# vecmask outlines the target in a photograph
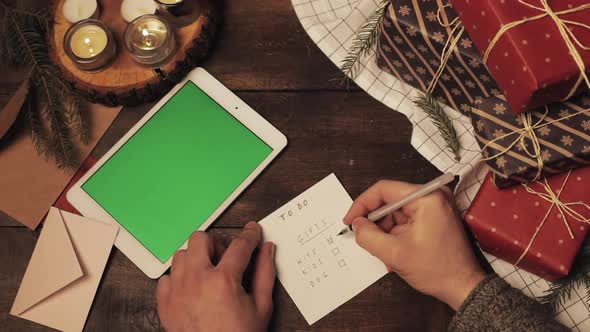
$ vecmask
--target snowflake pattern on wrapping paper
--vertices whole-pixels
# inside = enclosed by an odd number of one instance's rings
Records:
[[[383,23],[385,27],[391,27],[392,25],[392,23],[388,20],[383,20]]]
[[[414,78],[409,74],[404,74],[403,77],[404,80],[408,82],[410,82],[414,80]]]
[[[582,123],[582,127],[584,130],[585,131],[590,131],[590,120],[583,120]]]
[[[402,44],[404,41],[401,37],[396,35],[396,36],[393,37],[394,42],[398,44]]]
[[[429,60],[429,63],[433,66],[437,67],[441,64],[440,63],[437,59],[433,58]]]
[[[383,45],[380,47],[384,50],[385,50],[386,53],[391,53],[392,49],[389,45]]]
[[[545,161],[549,161],[551,159],[552,155],[548,150],[542,150],[541,155],[542,160]]]
[[[479,67],[481,64],[478,60],[474,59],[470,59],[469,61],[469,65],[473,68],[479,68]]]
[[[434,33],[432,37],[434,40],[440,43],[442,43],[445,39],[445,34],[439,31],[438,31]]]
[[[433,22],[437,20],[437,14],[433,11],[428,11],[426,15],[426,19],[431,22]]]
[[[461,104],[460,106],[461,110],[463,110],[465,112],[469,112],[471,108],[470,107],[468,104]]]
[[[398,60],[395,60],[392,62],[394,66],[399,68],[403,67],[403,63],[402,62]]]
[[[590,153],[590,145],[584,145],[582,151],[584,153]]]
[[[473,81],[469,80],[468,79],[465,83],[469,88],[473,88],[475,87],[475,83]]]
[[[484,82],[488,82],[490,81],[490,77],[487,75],[484,74],[479,76],[480,80],[482,80]],[[494,89],[492,89],[491,93],[494,94],[494,91],[498,92],[498,90]]]
[[[562,142],[563,146],[572,146],[574,139],[569,135],[563,135],[561,139],[561,144]]]
[[[415,28],[417,27],[412,26],[408,26],[410,27],[407,27],[406,32],[409,36],[413,37],[417,35],[417,31],[419,31]]]
[[[405,52],[405,56],[409,59],[413,59],[417,56],[413,53],[414,52],[409,51]]]
[[[465,69],[461,67],[458,66],[454,68],[457,73],[461,74],[465,73]]]
[[[495,129],[493,135],[495,139],[496,137],[496,139],[504,136],[505,135],[506,135],[505,131],[502,129]]]
[[[417,72],[421,75],[427,74],[426,73],[426,71],[424,67],[418,67],[416,68],[416,72]]]
[[[503,104],[497,103],[499,104],[495,104],[493,108],[494,112],[499,115],[504,114],[506,110],[506,106]]]
[[[441,75],[441,79],[444,81],[448,81],[451,80],[451,76],[445,73],[446,74]]]
[[[400,7],[398,11],[402,16],[407,16],[411,13],[411,9],[406,5],[404,5]]]
[[[461,91],[460,90],[456,88],[452,88],[451,91],[452,94],[456,96],[457,96],[461,95]]]
[[[479,105],[483,103],[483,97],[481,96],[476,96],[473,102],[475,105]]]
[[[497,89],[493,88],[495,89],[493,89],[489,92],[493,93],[491,94],[495,96],[501,95],[501,91]]]
[[[417,47],[418,49],[419,50],[424,53],[428,51],[428,49],[425,45],[421,44]]]
[[[485,124],[480,118],[476,123],[476,127],[477,131],[481,132],[482,131],[483,131]]]
[[[495,163],[496,161],[496,165],[500,168],[504,168],[507,162],[506,158],[503,156],[499,156],[501,157],[496,158]]]
[[[517,145],[516,143],[517,150],[522,152],[523,151],[528,151],[528,143],[525,141],[520,141]]]
[[[564,109],[560,110],[558,114],[560,118],[566,117],[571,115],[570,111],[568,109]]]
[[[469,66],[468,62],[472,56],[465,55],[464,61],[468,68],[473,71],[477,78],[477,81],[467,75],[458,75],[456,83],[454,78],[447,82],[441,81],[449,90],[453,87],[463,84],[466,80],[470,78],[476,82],[478,87],[480,86],[480,81],[485,86],[481,88],[481,91],[469,90],[474,92],[470,99],[466,96],[456,97],[450,95],[453,99],[456,105],[462,105],[464,104],[473,105],[472,101],[473,95],[479,94],[483,95],[488,93],[496,95],[502,94],[494,84],[493,79],[486,83],[484,79],[480,79],[482,74],[488,74],[485,71],[485,65],[482,64],[477,70]],[[488,260],[492,262],[492,266],[496,269],[496,263],[499,263],[497,270],[504,274],[508,273],[508,276],[502,275],[503,278],[509,279],[510,283],[521,289],[525,291],[535,288],[540,290],[545,287],[545,283],[541,279],[541,282],[537,282],[537,278],[532,276],[529,277],[528,274],[521,271],[517,271],[512,268],[512,266],[495,258],[488,258]],[[425,131],[423,132],[427,135],[417,136],[419,135],[413,136],[412,144],[414,142],[422,144],[417,150],[429,160],[435,163],[442,158],[434,159],[438,152],[440,154],[444,153],[444,149],[436,146],[439,135],[434,136],[431,139],[431,135],[437,134],[435,130],[424,130],[420,123],[413,123],[416,129],[414,133]],[[427,35],[431,36],[433,32],[439,30],[446,32],[445,30],[440,28],[436,21],[436,15],[438,4],[433,0],[421,0],[416,2],[420,8],[424,7],[429,9],[423,9],[422,15],[424,16],[423,20],[426,21],[426,27]],[[351,5],[352,9],[351,10],[352,15],[343,20],[351,26],[357,26],[361,24],[365,21],[366,17],[365,17],[369,10],[378,6],[379,1],[374,0],[360,2],[360,5]],[[390,17],[391,13],[399,15],[397,11],[401,5],[408,4],[413,11],[408,16],[402,17],[406,19],[410,17],[409,21],[414,22],[416,21],[416,11],[411,3],[412,2],[402,2],[396,3],[394,0],[393,7],[387,8],[394,8],[387,11],[387,15],[384,21],[388,23],[392,22]],[[326,29],[331,32],[333,31],[334,21],[327,21],[329,20],[316,15],[318,17],[319,23],[306,30],[307,31],[311,31],[315,33],[319,32],[324,33]],[[342,61],[339,57],[341,53],[340,52],[336,52],[338,48],[344,45],[330,45],[333,43],[322,43],[321,47],[324,52],[329,55],[330,59],[336,62]],[[587,314],[585,312],[575,316],[567,311],[563,311],[559,318],[565,318],[565,320],[570,322],[571,326],[580,324],[579,322],[586,318]],[[413,69],[412,70],[419,66],[425,66],[425,64],[421,63],[418,58],[413,61],[408,61],[409,63],[401,68],[399,68],[392,66],[401,76],[407,72],[403,68]],[[460,199],[462,200],[467,204],[471,199],[472,195],[477,189],[479,183],[475,182],[472,188],[468,181],[468,185],[471,190],[462,195]],[[372,73],[376,76],[380,73],[379,69],[375,69],[372,62],[373,58],[363,63],[365,65],[370,65],[365,68],[365,72],[369,78]],[[571,330],[578,331],[583,331],[590,332],[587,327],[589,326],[590,319],[581,325],[577,330],[575,327]],[[457,64],[461,62],[455,54],[450,60],[449,68],[454,68]],[[534,167],[529,166],[526,168],[522,166],[521,171],[527,178],[527,174],[534,173]],[[377,57],[380,57],[381,55],[389,57],[389,63],[396,59],[393,53],[386,53],[383,49],[383,53],[378,54]],[[584,307],[583,300],[576,303],[576,306],[572,306],[571,312],[578,311],[583,311],[578,308]],[[437,56],[437,55],[419,52],[427,61]],[[408,47],[404,42],[400,44],[393,43],[395,46],[400,48],[403,53]],[[330,8],[330,3],[335,1],[327,0],[316,0],[321,4],[325,4],[327,8]],[[377,93],[392,91],[393,89],[389,90],[385,89],[371,89]],[[295,7],[303,9],[307,6],[300,6],[300,1],[293,1]],[[510,165],[512,159],[508,155],[504,157],[509,160],[506,167],[519,167]],[[394,24],[391,24],[393,28],[388,30],[391,32],[390,36],[393,37],[396,29]],[[442,94],[442,89],[437,89],[435,96],[439,98]],[[449,166],[445,163],[440,163],[436,165],[441,168]],[[408,105],[412,103],[403,103],[399,105],[399,109],[403,109],[403,104]],[[418,36],[415,39],[421,38],[421,29],[419,28]],[[400,86],[396,80],[396,83],[392,83],[396,88]],[[300,10],[300,12],[307,16],[307,11]],[[446,104],[449,104],[448,97],[445,95]],[[429,66],[428,61],[426,65],[434,68],[439,66],[437,65]],[[471,49],[467,49],[470,51],[476,49],[474,44]],[[557,134],[558,128],[557,128],[551,132]],[[452,168],[451,171],[456,172],[458,168]],[[590,132],[579,129],[580,130],[590,135]],[[490,163],[496,168],[495,161]],[[463,46],[459,45],[457,46],[463,51]],[[471,177],[467,177],[463,180],[471,180]],[[586,149],[590,150],[590,143],[585,144],[589,145]],[[386,62],[381,63],[385,66],[381,69],[385,69]],[[430,17],[432,21],[428,23],[429,19],[426,17]],[[407,25],[402,28],[405,33],[405,31]],[[411,41],[410,43],[418,43],[418,41]],[[577,301],[577,296],[572,296],[572,301],[575,297]],[[431,14],[428,14],[427,10],[431,10]],[[417,79],[413,79],[414,86]],[[378,77],[376,82],[379,82],[380,77]],[[472,123],[476,128],[476,122]],[[532,283],[533,283],[532,287],[527,287]],[[381,58],[382,62],[387,59]],[[466,124],[469,124],[468,118],[466,122]],[[496,88],[496,92],[494,92],[493,88]],[[461,119],[457,123],[461,124]],[[487,120],[482,120],[487,124]],[[406,95],[405,90],[402,94]],[[405,97],[411,98],[411,95]],[[462,138],[470,135],[464,135]],[[494,150],[490,149],[492,154]],[[414,137],[419,138],[417,141]],[[383,26],[387,26],[385,22]],[[388,88],[392,88],[392,86],[388,86]],[[496,114],[492,110],[492,114]],[[434,39],[431,38],[434,44]],[[387,98],[382,101],[387,101]],[[369,4],[372,6],[365,6]],[[362,15],[355,15],[360,13]],[[445,40],[441,43],[444,44]],[[376,95],[380,97],[382,95]],[[469,130],[473,130],[470,127]],[[573,301],[569,303],[575,303]],[[437,48],[440,50],[441,47]],[[527,294],[531,295],[530,292]]]
[[[547,126],[546,126],[539,128],[538,131],[541,136],[548,136],[551,132],[551,128]]]
[[[527,172],[527,168],[523,166],[519,166],[517,169],[517,172],[521,174],[523,174]]]
[[[471,40],[467,38],[463,38],[462,40],[461,38],[460,44],[462,47],[466,49],[472,47],[472,42]]]

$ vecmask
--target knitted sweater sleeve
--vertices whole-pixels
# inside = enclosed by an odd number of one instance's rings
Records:
[[[455,332],[474,331],[495,331],[499,332],[510,331],[528,331],[532,332],[543,331],[569,331],[569,329],[554,320],[550,310],[535,300],[528,297],[520,291],[513,288],[496,274],[491,274],[481,281],[470,294],[457,312],[449,327],[449,331]]]

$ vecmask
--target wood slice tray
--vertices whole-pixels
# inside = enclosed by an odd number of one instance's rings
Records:
[[[62,11],[64,0],[56,0],[53,7],[54,21],[53,29],[49,32],[50,55],[51,59],[61,70],[66,80],[89,101],[110,106],[120,105],[127,106],[132,106],[155,101],[163,96],[176,84],[183,79],[190,70],[199,65],[208,54],[212,46],[218,25],[221,20],[220,0],[200,0],[200,16],[190,25],[175,29],[177,48],[176,53],[168,63],[158,68],[150,68],[144,67],[134,62],[124,45],[124,33],[128,23],[123,18],[120,13],[121,0],[98,0],[101,11],[99,19],[111,29],[117,42],[117,57],[113,64],[102,71],[93,73],[80,70],[67,56],[63,48],[64,39],[66,32],[71,25],[63,16]]]

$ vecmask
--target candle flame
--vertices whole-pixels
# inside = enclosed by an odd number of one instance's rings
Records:
[[[92,44],[91,43],[91,39],[87,37],[85,38],[84,39],[84,43],[86,43],[88,45]]]

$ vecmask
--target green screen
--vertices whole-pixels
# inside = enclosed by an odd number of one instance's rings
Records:
[[[124,144],[82,187],[95,201],[162,262],[167,261],[198,227],[205,221],[272,151],[270,147],[213,100],[193,83],[189,81]]]

